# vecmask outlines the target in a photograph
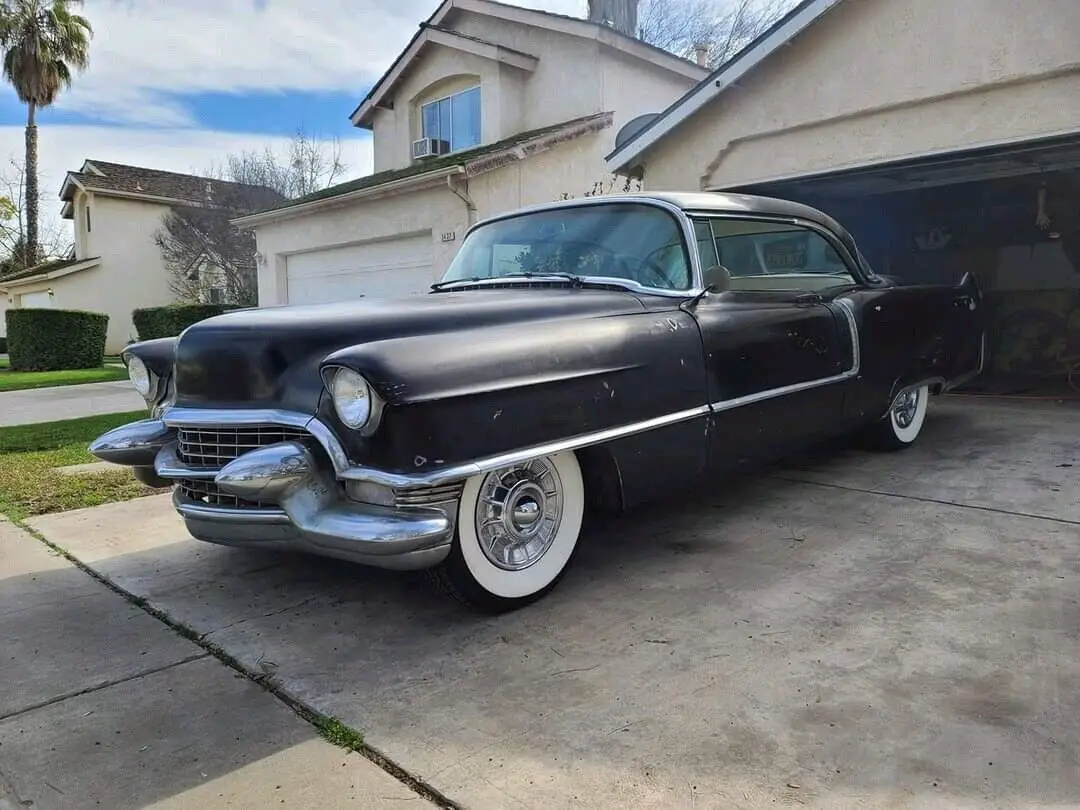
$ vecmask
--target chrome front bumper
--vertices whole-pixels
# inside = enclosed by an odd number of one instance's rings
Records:
[[[167,416],[163,419],[149,419],[124,425],[106,433],[92,443],[89,451],[99,458],[131,467],[140,481],[154,487],[173,486],[173,503],[194,538],[224,545],[274,548],[301,551],[387,569],[408,570],[426,568],[440,563],[449,553],[457,507],[458,490],[453,487],[428,487],[426,492],[410,491],[402,500],[414,505],[382,505],[350,499],[321,441],[302,439],[282,441],[248,450],[218,468],[191,466],[183,461],[177,447],[178,429],[184,427]],[[189,495],[186,489],[199,482],[213,483],[215,490],[233,497],[235,505],[208,504]]]

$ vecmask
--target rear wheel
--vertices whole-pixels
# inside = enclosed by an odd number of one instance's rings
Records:
[[[451,552],[445,561],[430,572],[439,588],[460,602],[487,612],[504,612],[528,605],[551,591],[567,569],[578,542],[585,510],[585,492],[580,466],[573,451],[542,457],[475,476],[465,482],[458,513],[457,529]]]
[[[872,426],[867,437],[876,449],[887,450],[899,450],[911,446],[919,436],[924,422],[930,394],[928,384],[917,388],[908,389],[898,396],[884,419]]]

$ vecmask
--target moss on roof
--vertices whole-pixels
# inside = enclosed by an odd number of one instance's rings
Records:
[[[261,214],[290,208],[316,201],[335,197],[419,175],[464,165],[480,157],[506,150],[532,140],[559,132],[604,116],[605,112],[569,120],[553,125],[523,132],[493,143],[443,156],[418,161],[405,168],[384,171],[332,186],[257,212]]]
[[[0,273],[0,283],[27,279],[35,276],[42,275],[85,262],[94,261],[97,257],[80,259],[69,259],[49,260],[28,268],[21,268],[5,273]]]

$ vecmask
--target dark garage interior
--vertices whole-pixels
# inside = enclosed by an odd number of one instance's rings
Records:
[[[1080,138],[1072,137],[959,153],[765,185],[741,186],[737,190],[796,199],[827,211],[848,226],[877,272],[911,280],[958,281],[966,270],[975,273],[986,298],[990,349],[984,374],[964,388],[969,393],[1080,398]]]

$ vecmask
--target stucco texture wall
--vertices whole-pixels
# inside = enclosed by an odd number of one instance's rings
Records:
[[[449,262],[457,247],[457,242],[442,243],[442,232],[456,232],[460,238],[468,224],[468,213],[464,202],[450,191],[444,180],[442,184],[408,193],[356,201],[294,218],[258,226],[255,230],[258,250],[266,259],[259,267],[259,306],[287,305],[286,269],[288,257],[301,252],[362,244],[397,235],[430,231],[437,276]]]
[[[259,253],[267,258],[259,269],[259,306],[288,304],[286,277],[288,257],[299,253],[368,243],[403,234],[430,233],[434,261],[432,282],[438,279],[450,264],[470,223],[466,203],[443,184],[390,196],[359,200],[278,222],[261,225],[255,229]],[[454,181],[475,203],[477,220],[528,205],[557,200],[566,194],[577,198],[592,191],[595,183],[607,180],[602,158],[607,145],[610,129],[579,137],[503,167],[465,180],[459,177]],[[455,233],[455,240],[442,242],[443,233]]]
[[[1069,0],[1026,0],[1021,6],[1011,0],[848,0],[772,56],[737,87],[724,92],[646,153],[644,183],[648,189],[683,190],[717,188],[855,166],[927,153],[1076,130],[1080,96],[1080,4]]]
[[[158,247],[154,244],[153,235],[160,225],[168,206],[95,196],[90,199],[91,229],[85,236],[86,257],[101,256],[100,266],[57,278],[22,286],[12,291],[16,296],[50,289],[54,291],[51,308],[94,311],[109,315],[106,350],[110,354],[118,353],[130,340],[138,337],[130,314],[136,308],[165,305],[174,301]]]

